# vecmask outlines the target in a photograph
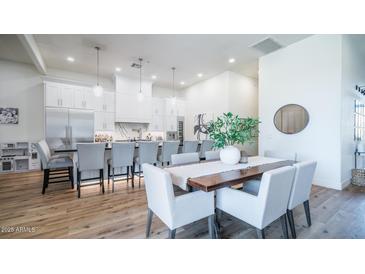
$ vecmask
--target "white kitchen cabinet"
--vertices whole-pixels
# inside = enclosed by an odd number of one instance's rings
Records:
[[[116,88],[116,92],[121,93],[125,93],[129,94],[134,95],[138,93],[140,89],[140,83],[138,78],[133,78],[117,75],[115,79]],[[152,82],[150,81],[142,81],[142,91],[143,95],[147,97],[151,97],[152,95]]]
[[[164,115],[165,111],[165,103],[164,99],[158,98],[152,98],[152,115]]]
[[[176,102],[176,106],[177,116],[185,116],[186,114],[186,108],[185,101],[181,100],[177,100]]]
[[[102,97],[95,97],[96,103],[96,110],[102,112],[115,112],[115,92],[104,91]]]
[[[145,96],[141,99],[138,98],[137,93],[135,94],[122,93],[116,92],[116,122],[120,122],[143,123],[150,123],[152,119],[152,98]]]
[[[98,131],[114,131],[114,126],[115,120],[114,113],[100,112],[95,112],[95,130]]]
[[[57,83],[46,82],[45,85],[45,105],[49,107],[66,107],[64,108],[72,107],[72,99],[73,91],[71,87],[71,86],[61,84]]]
[[[153,115],[152,118],[152,120],[148,127],[148,131],[157,131],[159,132],[164,131],[164,121],[165,116],[161,115]]]
[[[177,131],[177,117],[175,116],[165,116],[165,131]]]
[[[86,87],[75,86],[73,90],[73,106],[74,108],[85,109],[91,109],[89,110],[95,109],[95,100],[94,95],[91,89]]]
[[[175,101],[172,99],[165,99],[165,115],[168,116],[177,116],[177,112],[176,99]]]

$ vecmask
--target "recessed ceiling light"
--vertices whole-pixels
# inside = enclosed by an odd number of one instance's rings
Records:
[[[115,71],[120,72],[121,70],[121,68],[120,67],[116,67],[115,70]]]
[[[186,83],[183,81],[181,81],[180,84],[183,85]]]
[[[72,62],[74,62],[76,60],[72,57],[67,57],[67,61]]]
[[[196,75],[200,78],[204,75],[201,73],[199,73]]]
[[[235,63],[236,60],[233,58],[231,58],[227,61],[230,63]]]
[[[158,77],[156,75],[152,75],[151,77],[152,79],[156,79]]]

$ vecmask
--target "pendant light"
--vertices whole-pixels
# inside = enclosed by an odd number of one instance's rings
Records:
[[[144,98],[142,91],[142,63],[143,59],[141,58],[139,58],[139,67],[140,71],[139,80],[140,88],[137,97],[139,101],[143,100],[143,96]]]
[[[96,46],[95,48],[97,52],[97,82],[95,86],[93,88],[94,95],[97,97],[101,97],[103,94],[103,89],[101,85],[99,83],[99,53],[100,47]]]
[[[176,68],[174,67],[170,68],[172,69],[172,84],[173,94],[172,101],[171,101],[174,106],[176,103],[175,88],[175,72]]]

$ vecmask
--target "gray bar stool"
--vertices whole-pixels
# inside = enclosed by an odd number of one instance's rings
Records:
[[[162,145],[162,150],[160,155],[158,155],[158,161],[161,162],[162,167],[163,166],[165,162],[168,166],[171,162],[171,155],[176,153],[177,155],[180,142],[181,141],[164,141]]]
[[[200,147],[200,151],[199,153],[200,159],[205,159],[206,157],[205,153],[208,151],[211,151],[213,147],[214,141],[212,140],[203,140]]]
[[[43,185],[42,190],[42,194],[45,194],[45,190],[50,183],[57,183],[66,182],[70,181],[72,189],[74,188],[73,169],[73,163],[72,159],[68,156],[62,155],[63,156],[57,155],[51,155],[49,147],[45,140],[42,140],[36,144],[36,147],[41,159],[41,166],[44,173]]]
[[[78,157],[77,170],[77,182],[78,198],[82,197],[81,196],[81,187],[93,185],[100,185],[102,189],[102,193],[105,193],[104,186],[104,161],[105,149],[106,145],[103,143],[100,144],[77,144],[77,153]],[[82,174],[88,171],[99,171],[99,177],[89,178],[82,178]],[[82,185],[81,184],[82,181],[89,181],[99,179],[99,182]]]
[[[139,188],[140,186],[140,182],[142,170],[141,169],[142,164],[147,163],[151,164],[156,165],[157,161],[157,157],[159,142],[153,142],[147,141],[149,142],[137,142],[138,146],[138,156],[135,158],[133,168],[133,174],[138,174],[139,180]],[[138,165],[138,172],[135,171],[135,166]]]
[[[108,160],[108,184],[111,177],[112,179],[112,192],[114,192],[114,188],[115,176],[122,176],[126,175],[127,184],[128,186],[130,172],[133,172],[132,168],[133,166],[133,160],[135,148],[135,142],[130,142],[126,143],[112,143],[112,158]],[[126,168],[126,173],[115,174],[115,168]],[[132,187],[134,187],[134,177],[132,173]],[[125,180],[124,178],[119,180]]]
[[[184,141],[183,144],[183,153],[188,153],[197,152],[197,148],[198,148],[199,141]]]

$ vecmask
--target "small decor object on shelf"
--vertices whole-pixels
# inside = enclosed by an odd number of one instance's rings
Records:
[[[17,124],[19,123],[18,108],[0,108],[0,124]]]
[[[228,112],[219,117],[215,120],[211,121],[208,125],[208,132],[209,136],[214,142],[213,147],[222,149],[220,153],[220,158],[223,163],[232,164],[237,164],[241,158],[241,154],[239,149],[233,146],[236,144],[240,144],[242,145],[246,143],[253,142],[253,139],[257,136],[258,132],[258,124],[260,123],[258,119],[249,117],[245,118],[241,118],[236,115],[234,115],[230,112]]]

